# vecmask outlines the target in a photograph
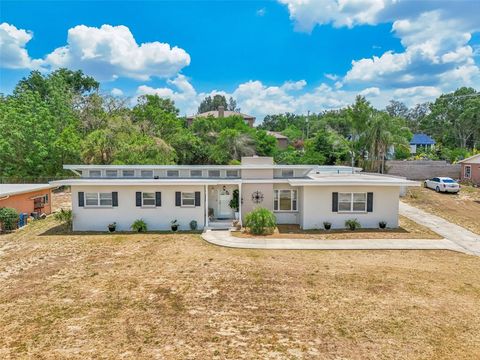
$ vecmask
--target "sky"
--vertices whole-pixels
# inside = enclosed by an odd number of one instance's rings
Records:
[[[480,0],[293,0],[259,1],[9,1],[1,0],[0,5],[0,93],[10,94],[18,81],[32,70],[38,70],[46,74],[58,68],[79,69],[100,81],[102,93],[131,98],[133,104],[139,95],[156,94],[173,99],[183,115],[195,113],[203,97],[218,93],[235,98],[242,112],[256,116],[259,122],[268,114],[291,112],[303,114],[339,108],[352,103],[358,94],[364,95],[375,107],[384,108],[392,99],[404,102],[409,106],[434,99],[442,93],[452,91],[461,86],[471,86],[480,91]]]

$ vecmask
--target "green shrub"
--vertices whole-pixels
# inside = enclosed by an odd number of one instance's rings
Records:
[[[252,234],[261,235],[274,233],[273,232],[276,226],[276,219],[274,214],[268,209],[259,207],[247,214],[246,219],[245,225],[249,230]]]
[[[356,230],[357,228],[361,228],[361,226],[357,219],[348,219],[350,220],[346,220],[345,223],[346,228],[347,228],[352,231]]]
[[[138,219],[134,221],[135,222],[131,225],[131,229],[136,232],[146,232],[147,230],[147,225],[145,221],[141,219]]]
[[[192,220],[189,224],[191,230],[193,231],[197,230],[198,226],[198,224],[196,220]]]
[[[19,220],[19,216],[16,210],[12,208],[0,208],[0,229],[3,231],[11,231],[16,229],[18,225]]]
[[[70,229],[72,228],[73,216],[72,210],[68,209],[67,210],[61,209],[60,211],[55,213],[54,216],[54,217],[56,220],[66,224],[66,226]]]

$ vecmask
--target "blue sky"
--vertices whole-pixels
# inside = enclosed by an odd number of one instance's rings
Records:
[[[410,105],[420,101],[430,100],[442,92],[452,90],[460,86],[472,86],[479,89],[480,6],[478,1],[431,1],[427,2],[382,0],[281,0],[277,1],[175,1],[120,2],[4,1],[0,2],[0,91],[9,94],[18,80],[35,68],[45,72],[64,66],[81,70],[100,79],[103,92],[132,97],[147,93],[155,93],[172,98],[184,113],[193,113],[204,96],[219,92],[236,98],[242,110],[261,118],[267,113],[319,111],[346,105],[359,93],[364,94],[375,106],[382,107],[391,99],[401,100]]]

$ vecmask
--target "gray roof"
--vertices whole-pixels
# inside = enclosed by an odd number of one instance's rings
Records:
[[[288,137],[285,136],[278,132],[270,131],[266,130],[267,134],[273,136],[277,139],[287,139],[288,141]]]
[[[0,184],[0,197],[19,194],[26,193],[52,188],[53,186],[49,184]]]
[[[244,118],[245,119],[255,119],[255,117],[250,115],[245,114],[238,112],[225,110],[224,113],[224,117],[235,116],[240,116]],[[216,118],[220,117],[219,116],[219,111],[215,110],[213,111],[209,111],[198,114],[191,116],[187,117],[190,118],[205,117],[212,116]]]

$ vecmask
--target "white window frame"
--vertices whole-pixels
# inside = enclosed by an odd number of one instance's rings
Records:
[[[86,192],[84,195],[84,205],[85,207],[94,208],[109,208],[113,207],[113,197],[111,192]],[[96,200],[97,200],[95,205],[89,204],[87,204],[87,195],[90,194],[95,194],[96,196]],[[106,199],[110,201],[110,204],[104,205],[101,204],[102,200],[106,200],[105,199],[105,194],[109,196],[109,199]],[[104,199],[102,199],[102,194],[104,198]]]
[[[153,178],[154,176],[154,174],[153,170],[141,170],[140,173],[141,177],[144,178]]]
[[[195,207],[195,192],[181,192],[181,207]],[[185,205],[184,200],[193,200],[193,203],[191,204],[186,204]],[[185,195],[189,194],[188,198],[184,198]],[[190,199],[190,195],[192,196]]]
[[[96,177],[94,178],[102,177],[102,171],[100,170],[89,170],[89,177]],[[99,175],[92,175],[92,173],[99,173]]]
[[[216,169],[211,169],[213,170],[208,170],[208,177],[214,177],[216,178],[219,177],[217,178],[221,177],[221,171]],[[211,175],[211,172],[218,172],[218,175]]]
[[[195,177],[195,178],[199,177],[203,177],[203,171],[198,169],[193,169],[195,170],[190,170],[190,177]],[[193,175],[192,173],[194,172],[198,172],[201,174],[197,175]]]
[[[465,165],[464,170],[464,178],[469,179],[471,178],[471,165]],[[468,169],[468,177],[467,174],[467,167]]]
[[[156,193],[154,192],[142,192],[142,207],[156,207]],[[145,199],[145,194],[153,194],[153,198],[152,198]],[[153,199],[153,204],[145,204],[145,200],[151,200]]]
[[[298,212],[298,191],[295,189],[275,189],[274,191],[273,204],[274,212]],[[289,191],[290,193],[290,209],[288,210],[281,210],[280,207],[280,193],[283,191]],[[276,202],[277,206],[275,208],[275,204]]]
[[[338,210],[337,208],[338,213],[367,213],[367,208],[368,196],[366,192],[344,192],[340,193],[339,191],[338,196]],[[351,200],[347,203],[351,204],[349,210],[341,210],[340,207],[340,203],[346,203],[348,202],[346,201],[340,201],[341,195],[349,195],[350,199]],[[364,203],[364,210],[354,210],[354,203]],[[356,194],[360,194],[364,195],[365,199],[364,201],[354,201],[354,198]]]
[[[291,178],[295,177],[295,174],[294,169],[282,169],[281,172],[281,177],[284,178]],[[290,175],[286,175],[283,173],[287,172],[290,173],[291,171],[291,177]]]
[[[239,173],[238,170],[229,169],[231,170],[226,170],[226,177],[229,178],[234,178],[239,177]],[[229,174],[230,172],[230,176]]]
[[[176,178],[180,176],[180,174],[179,170],[167,170],[166,175],[168,176],[166,177],[171,177]],[[172,173],[176,174],[177,175],[172,175]]]
[[[114,177],[118,177],[118,170],[109,170],[111,169],[105,171],[106,177],[112,178]],[[109,171],[110,172],[114,173],[114,175],[109,175]]]
[[[122,177],[126,177],[130,178],[135,177],[135,170],[127,169],[123,170],[122,171]],[[125,172],[132,172],[132,175],[125,175]]]

